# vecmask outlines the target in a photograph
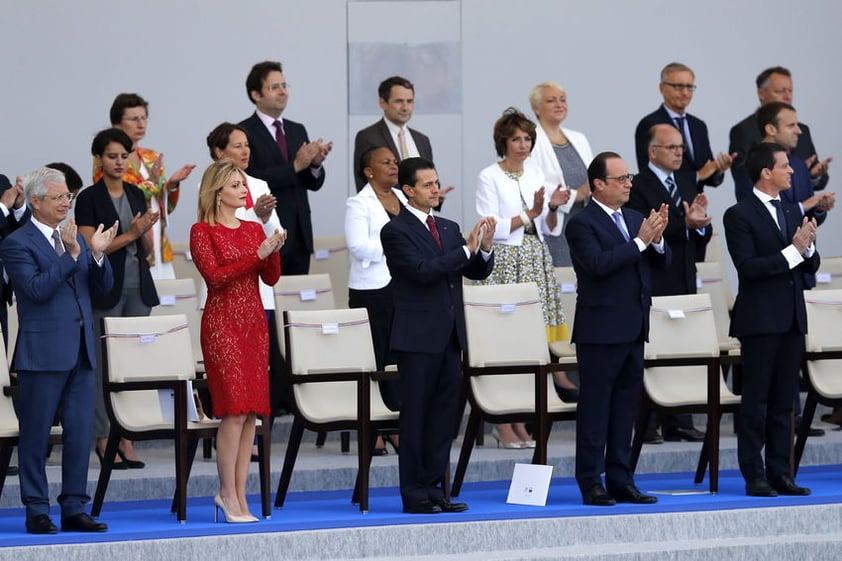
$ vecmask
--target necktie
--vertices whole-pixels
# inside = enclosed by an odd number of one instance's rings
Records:
[[[683,215],[683,208],[681,195],[679,194],[677,186],[672,176],[668,176],[666,179],[666,183],[672,203],[676,208],[679,212],[679,213]]]
[[[434,219],[432,215],[428,215],[426,221],[431,233],[433,238],[440,249],[443,249],[443,245]]]
[[[405,130],[402,126],[399,130],[397,137],[398,137],[400,156],[401,160],[405,159],[409,157],[407,144],[406,143]]]
[[[777,218],[778,226],[782,233],[786,233],[786,224],[784,214],[781,205],[781,201],[778,199],[773,199],[768,202],[775,208]]]
[[[246,201],[245,208],[246,210],[250,209],[254,206],[254,202],[248,186],[247,183],[244,182],[247,191],[246,196]]]
[[[621,213],[619,211],[615,211],[612,215],[614,221],[616,226],[620,231],[622,235],[626,242],[630,241],[630,237],[626,229],[626,227],[623,221]]]
[[[680,131],[685,148],[684,149],[684,153],[691,161],[693,158],[692,148],[686,131],[685,126],[686,117],[682,116],[678,117],[675,117],[674,120],[679,131]]]
[[[288,147],[281,121],[275,120],[272,124],[276,130],[275,137],[276,143],[284,160],[288,162],[289,160]]]
[[[58,256],[61,256],[66,252],[61,241],[59,230],[54,230],[52,236],[54,244],[54,248]]]

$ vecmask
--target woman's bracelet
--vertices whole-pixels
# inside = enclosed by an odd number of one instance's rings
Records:
[[[520,218],[522,222],[522,225],[525,226],[531,223],[532,221],[527,212],[527,211],[523,210],[519,215]]]

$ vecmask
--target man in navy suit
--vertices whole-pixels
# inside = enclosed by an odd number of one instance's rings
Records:
[[[459,512],[468,509],[467,504],[450,502],[444,494],[443,483],[449,459],[461,388],[461,353],[466,344],[462,288],[462,277],[478,280],[486,279],[493,267],[492,240],[496,222],[492,217],[480,219],[465,241],[456,222],[432,215],[431,211],[438,204],[440,186],[433,162],[420,158],[408,158],[399,163],[399,182],[409,202],[397,216],[381,229],[381,241],[392,279],[395,312],[391,335],[391,348],[397,357],[401,393],[399,470],[401,495],[404,513],[422,513]]]
[[[13,366],[18,373],[19,392],[17,407],[20,428],[19,461],[21,497],[26,509],[26,531],[36,534],[49,534],[58,532],[49,515],[49,491],[45,468],[50,428],[57,413],[62,425],[62,491],[58,498],[61,509],[62,531],[102,532],[108,528],[85,513],[84,505],[90,498],[87,494],[87,477],[93,428],[96,353],[92,322],[91,293],[105,294],[112,288],[112,270],[103,253],[116,235],[117,223],[106,229],[101,224],[92,236],[90,250],[71,219],[64,228],[58,229],[69,211],[72,196],[68,190],[63,172],[41,167],[23,180],[24,195],[33,214],[29,220],[3,241],[0,253],[15,290],[20,328]]]
[[[357,191],[361,190],[366,181],[362,173],[362,156],[370,148],[385,146],[391,150],[399,162],[410,157],[420,157],[430,161],[434,161],[432,148],[429,138],[418,130],[408,127],[408,122],[413,116],[415,96],[414,85],[408,79],[398,76],[393,76],[381,82],[378,88],[379,105],[384,115],[382,119],[358,132],[355,139],[353,162],[354,168],[354,175]],[[445,196],[456,187],[450,186],[439,191],[440,203],[434,210],[440,211]]]
[[[790,188],[790,180],[793,170],[788,161],[785,147],[775,143],[760,143],[749,150],[746,159],[746,169],[755,186],[751,194],[725,212],[723,220],[728,249],[738,274],[739,286],[731,320],[730,335],[740,340],[743,378],[738,433],[738,459],[741,472],[746,482],[746,493],[751,496],[806,495],[811,491],[796,485],[790,471],[791,430],[793,405],[798,389],[798,374],[802,360],[807,323],[804,296],[804,273],[815,273],[821,263],[814,244],[817,226],[816,219],[803,216],[798,206],[782,199],[780,195]],[[765,468],[761,451],[765,447]]]
[[[576,344],[580,381],[577,421],[575,474],[585,505],[612,506],[617,502],[654,503],[658,499],[644,494],[635,486],[630,461],[631,436],[642,389],[644,343],[648,338],[652,285],[650,267],[663,269],[670,264],[670,251],[662,237],[668,222],[668,209],[666,203],[644,215],[629,208],[621,208],[629,199],[633,178],[622,158],[614,152],[604,152],[595,156],[588,169],[589,184],[592,192],[592,202],[570,220],[565,231],[577,280],[577,299],[572,340]],[[605,487],[600,477],[605,472]]]
[[[323,142],[321,138],[310,142],[305,128],[302,124],[280,117],[288,102],[288,86],[279,62],[266,61],[256,64],[251,70],[246,81],[247,96],[256,106],[256,112],[239,124],[246,129],[251,151],[247,173],[267,182],[270,190],[277,200],[277,211],[281,222],[287,230],[287,239],[281,251],[283,274],[289,275],[309,273],[310,257],[313,252],[313,233],[308,191],[318,191],[325,181],[325,172],[322,164],[332,148],[332,142]]]
[[[22,189],[19,183],[12,185],[5,175],[0,174],[0,242],[23,223],[27,215],[27,211],[24,201]],[[0,261],[0,326],[2,330],[3,340],[7,349],[9,344],[8,323],[8,307],[12,302],[12,288],[3,269],[2,261]]]
[[[682,166],[679,172],[685,175],[695,183],[700,193],[705,185],[716,187],[722,183],[725,171],[730,167],[733,155],[721,153],[714,157],[711,148],[706,124],[700,119],[686,112],[696,88],[694,72],[684,64],[674,62],[665,66],[661,72],[659,88],[663,98],[663,104],[654,112],[646,116],[639,122],[635,134],[635,141],[638,170],[643,170],[648,164],[648,130],[656,124],[666,124],[674,126],[681,132],[685,147]]]
[[[745,176],[745,155],[750,148],[762,141],[765,134],[758,125],[756,111],[731,128],[729,135],[730,141],[729,152],[736,154],[731,169],[736,185],[739,175]],[[778,66],[765,69],[756,78],[757,93],[761,106],[773,102],[784,102],[793,105],[793,84],[790,71],[786,68]],[[791,151],[808,165],[813,190],[821,190],[825,188],[829,179],[827,171],[832,158],[819,160],[811,136],[810,129],[806,124],[799,122],[798,126],[801,131],[796,145]],[[751,184],[747,190],[737,190],[735,194],[738,202],[751,192]]]

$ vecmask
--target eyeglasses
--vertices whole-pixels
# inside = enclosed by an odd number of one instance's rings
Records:
[[[61,202],[65,200],[70,203],[74,198],[74,194],[70,192],[67,192],[62,194],[49,196],[45,195],[42,199],[49,199],[56,202]]]
[[[661,145],[654,144],[651,146],[658,148],[663,148],[669,151],[675,152],[676,151],[682,151],[686,149],[686,146],[683,144]]]
[[[610,180],[612,179],[617,181],[620,183],[632,182],[636,174],[630,173],[629,174],[613,177],[607,176],[603,179]]]
[[[696,90],[697,86],[693,84],[680,84],[676,83],[662,82],[663,84],[671,87],[677,90],[682,91],[687,91],[691,92]]]
[[[138,124],[142,122],[144,123],[148,121],[148,116],[134,116],[136,117],[125,118],[122,120],[131,122],[135,124]]]

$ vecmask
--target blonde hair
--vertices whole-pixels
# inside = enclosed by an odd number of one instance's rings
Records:
[[[218,217],[218,202],[219,193],[225,184],[234,173],[239,174],[245,182],[245,174],[231,159],[223,158],[210,164],[203,174],[199,189],[198,200],[198,221],[207,223],[214,227]]]
[[[566,90],[559,83],[552,81],[546,81],[548,82],[543,82],[535,86],[530,90],[529,97],[530,104],[533,111],[536,111],[540,105],[543,97],[544,90],[550,88],[558,89],[564,94],[566,95]]]

